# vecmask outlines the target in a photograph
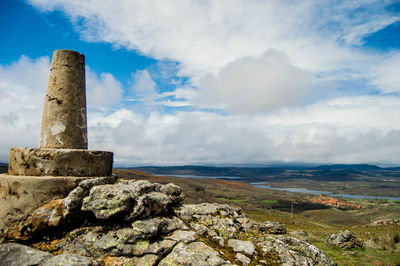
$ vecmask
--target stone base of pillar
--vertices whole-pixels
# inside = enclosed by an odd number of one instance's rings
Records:
[[[20,176],[74,176],[78,177],[107,176],[112,174],[113,154],[112,152],[100,151],[95,151],[80,149],[58,149],[36,148],[11,148],[9,156],[9,167],[8,174]]]
[[[43,205],[49,203],[50,201],[64,198],[84,180],[94,178],[92,177],[76,177],[70,176],[66,177],[44,176],[16,176],[5,174],[0,174],[0,243],[5,239],[21,239],[21,234],[23,235],[25,230],[32,230],[29,228],[25,228],[24,222],[30,217],[34,211]],[[116,177],[110,176],[110,180],[114,180]]]

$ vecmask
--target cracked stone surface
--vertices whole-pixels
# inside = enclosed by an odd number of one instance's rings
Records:
[[[98,177],[103,176],[109,176],[112,172],[113,156],[112,152],[77,149],[54,149],[32,148],[10,148],[9,167],[8,173],[11,175],[26,176],[68,176],[87,177],[94,176]]]
[[[222,204],[201,204],[181,205],[183,194],[180,188],[172,184],[164,185],[141,180],[121,180],[116,184],[110,184],[110,179],[101,178],[82,181],[67,197],[47,203],[36,210],[36,221],[31,224],[41,232],[48,232],[48,228],[57,226],[64,230],[65,221],[70,225],[67,232],[52,240],[39,239],[31,245],[37,249],[15,243],[0,244],[0,265],[14,260],[20,265],[53,265],[57,264],[86,265],[268,265],[336,265],[335,261],[313,245],[284,234],[286,228],[283,224],[267,222],[259,223],[247,218],[241,209]]]
[[[40,139],[40,148],[54,148],[87,149],[87,131],[86,108],[85,77],[85,56],[75,51],[67,50],[56,50],[53,54],[48,84],[44,104],[42,119]]]

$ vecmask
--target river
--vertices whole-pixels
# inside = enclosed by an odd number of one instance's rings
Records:
[[[376,199],[395,200],[399,200],[400,202],[400,197],[395,197],[373,196],[368,196],[352,194],[337,194],[332,192],[326,191],[312,190],[304,188],[283,188],[273,187],[266,184],[269,182],[253,182],[248,184],[250,184],[256,187],[275,190],[294,192],[309,194],[316,195],[323,195],[331,197],[339,197],[357,199]],[[167,176],[185,178],[213,179],[227,179],[231,180],[240,179],[244,177],[221,176],[207,176],[185,175],[167,175],[153,174],[159,176]]]
[[[288,191],[292,192],[305,193],[315,195],[323,195],[331,197],[341,197],[345,198],[362,199],[376,199],[395,200],[400,200],[400,197],[395,197],[373,196],[368,196],[352,194],[337,194],[332,192],[326,191],[312,190],[304,188],[283,188],[273,187],[269,185],[267,185],[267,182],[254,182],[249,184],[261,188],[271,189],[273,190]]]

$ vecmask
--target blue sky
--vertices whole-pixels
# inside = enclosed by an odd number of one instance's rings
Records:
[[[38,143],[42,103],[46,87],[52,52],[57,49],[73,49],[86,55],[89,140],[89,149],[114,150],[116,164],[123,165],[241,164],[295,163],[376,163],[382,165],[400,165],[400,159],[400,63],[400,3],[396,1],[260,1],[252,0],[214,1],[144,1],[4,0],[0,3],[0,88],[0,161],[7,161],[8,149],[15,146],[36,147]]]

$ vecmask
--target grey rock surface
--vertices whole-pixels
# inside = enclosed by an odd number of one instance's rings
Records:
[[[130,190],[129,190],[123,186],[103,185],[99,185],[91,188],[89,196],[84,198],[82,204],[82,211],[89,211],[93,212],[97,219],[107,219],[111,217],[127,213],[131,209],[133,208],[134,200],[132,197]]]
[[[251,263],[251,259],[244,255],[240,253],[237,253],[236,256],[235,255],[237,261],[240,262],[241,265],[245,265],[245,266],[250,264]]]
[[[8,172],[10,175],[27,176],[70,176],[89,177],[93,176],[97,177],[104,176],[108,176],[112,174],[113,156],[113,152],[88,150],[80,149],[59,149],[37,148],[11,148],[10,151]]]
[[[5,244],[0,244],[0,265],[18,266],[25,265],[39,265],[47,259],[53,256],[49,253],[34,249],[27,246],[16,243],[9,243]]]
[[[89,266],[93,265],[93,260],[88,257],[81,256],[73,254],[62,254],[46,259],[42,264],[41,262],[40,266],[65,266],[69,265],[72,266],[76,265],[83,266]]]
[[[355,236],[354,233],[348,230],[345,230],[344,232],[333,234],[327,238],[326,242],[333,245],[337,246],[343,249],[350,249],[360,247],[364,246],[363,245],[363,241]]]
[[[66,198],[55,200],[45,204],[34,211],[36,219],[30,221],[32,228],[49,226],[62,227],[63,218],[76,227],[70,229],[67,234],[53,241],[41,239],[40,246],[45,250],[52,250],[57,256],[17,244],[9,244],[0,245],[0,266],[17,255],[20,265],[31,265],[22,263],[34,259],[37,265],[190,265],[254,265],[262,264],[307,265],[337,265],[326,254],[308,243],[282,234],[276,235],[276,230],[270,230],[271,227],[280,228],[284,225],[269,222],[259,223],[247,218],[241,210],[227,205],[206,203],[202,204],[180,205],[183,197],[182,190],[174,185],[163,185],[146,181],[122,180],[116,184],[109,184],[110,178],[83,180]],[[89,213],[93,213],[85,223],[78,223],[78,218]],[[77,218],[67,220],[69,216]]]
[[[252,241],[244,241],[236,239],[229,239],[228,242],[228,246],[232,248],[235,252],[239,252],[249,256],[251,256],[254,254],[255,250],[255,246]]]
[[[173,251],[160,261],[159,265],[197,265],[201,266],[212,265],[219,265],[228,264],[228,261],[226,261],[219,256],[220,254],[212,248],[201,242],[194,242],[187,245],[180,243],[172,250]]]

